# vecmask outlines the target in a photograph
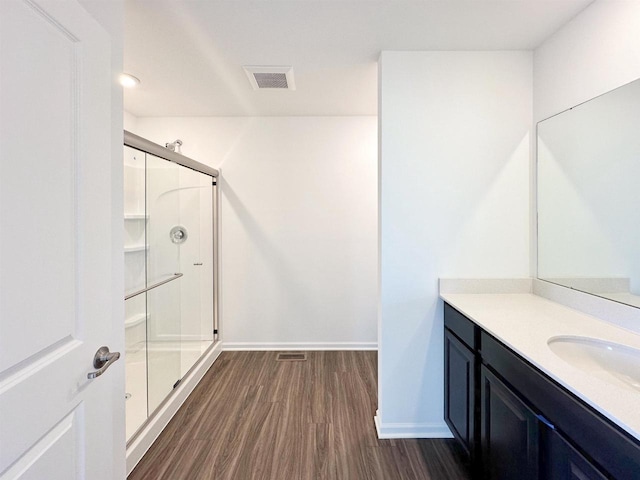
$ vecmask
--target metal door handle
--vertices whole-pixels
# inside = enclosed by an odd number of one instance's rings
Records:
[[[101,375],[106,371],[109,366],[120,358],[120,352],[110,352],[108,346],[102,346],[96,353],[94,357],[93,366],[99,370],[88,373],[87,376],[88,379],[93,379]]]

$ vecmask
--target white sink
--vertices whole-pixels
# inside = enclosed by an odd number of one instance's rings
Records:
[[[594,376],[627,389],[633,389],[640,392],[640,350],[626,346],[593,338],[576,336],[557,336],[549,339],[547,343],[550,349],[559,357],[566,362]]]

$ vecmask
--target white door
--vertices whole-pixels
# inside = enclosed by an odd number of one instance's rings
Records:
[[[111,91],[112,85],[110,37],[76,1],[0,0],[0,479],[68,480],[73,479],[94,480],[124,478],[124,359],[114,363],[99,378],[89,379],[95,352],[103,345],[114,347],[114,296],[112,266],[111,158]]]

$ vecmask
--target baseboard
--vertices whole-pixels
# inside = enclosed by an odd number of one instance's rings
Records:
[[[225,351],[285,351],[294,350],[299,351],[322,350],[326,351],[347,350],[377,350],[377,342],[283,342],[224,342],[221,348]]]
[[[377,434],[379,439],[419,438],[453,438],[452,433],[444,421],[435,423],[390,423],[382,424],[378,411],[374,419]]]
[[[165,401],[148,421],[141,431],[127,447],[126,458],[127,476],[131,473],[137,464],[191,393],[220,354],[222,350],[221,342],[216,342],[205,354],[198,363],[182,380],[166,401]]]

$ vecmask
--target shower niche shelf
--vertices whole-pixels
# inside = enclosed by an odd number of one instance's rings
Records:
[[[150,217],[149,216],[143,213],[125,213],[124,215],[124,219],[127,220],[146,220]]]
[[[126,159],[123,165],[126,169],[130,169],[132,171],[140,171],[144,176],[145,170],[145,166],[144,164],[140,165],[134,165],[126,162]],[[135,157],[134,159],[129,161],[135,161]]]
[[[124,247],[124,251],[125,253],[129,253],[145,251],[149,249],[149,245],[133,245],[131,246],[126,246]]]
[[[125,319],[125,328],[131,328],[136,326],[148,320],[149,318],[149,314],[141,313],[140,313]]]

